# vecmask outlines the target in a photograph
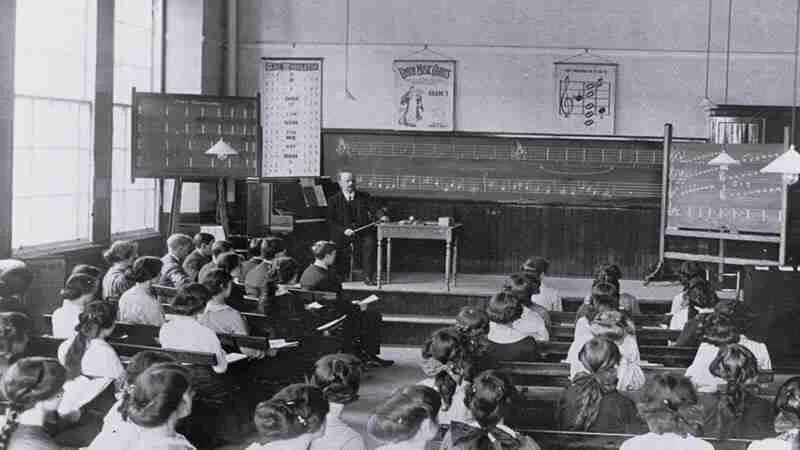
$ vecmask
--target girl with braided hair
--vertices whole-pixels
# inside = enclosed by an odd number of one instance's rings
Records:
[[[117,400],[104,419],[102,429],[86,450],[100,450],[112,448],[120,443],[127,436],[136,436],[130,430],[134,428],[129,421],[122,418],[129,398],[135,387],[135,381],[137,377],[150,367],[160,363],[166,363],[175,362],[172,357],[163,353],[151,351],[141,351],[134,356],[128,364],[125,371],[125,375],[122,387],[116,396]]]
[[[322,391],[318,387],[306,384],[294,384],[286,387],[273,396],[270,400],[260,403],[256,408],[254,415],[254,422],[259,435],[258,442],[249,445],[246,450],[275,450],[308,449],[314,439],[320,438],[325,431],[325,422],[329,409],[329,404]]]
[[[56,436],[57,443],[66,447],[82,447],[88,445],[90,440],[101,430],[103,419],[114,403],[114,382],[123,376],[124,369],[116,352],[105,340],[113,332],[117,311],[116,307],[113,303],[96,299],[88,304],[80,315],[78,324],[75,328],[76,334],[62,343],[57,350],[58,359],[66,369],[68,381],[64,384],[64,399],[59,407],[59,414],[64,420],[63,427]]]
[[[367,431],[372,438],[382,443],[376,450],[416,450],[425,449],[428,442],[436,437],[439,431],[437,419],[441,404],[441,399],[438,393],[432,388],[425,386],[415,385],[401,388],[375,410],[370,417],[367,423]]]
[[[32,323],[27,315],[17,312],[2,312],[0,315],[0,376],[4,373],[7,368],[17,360],[24,355],[29,338],[29,334],[32,328]]]
[[[617,391],[617,370],[621,359],[621,355],[617,345],[608,339],[596,337],[584,344],[579,353],[579,359],[586,371],[578,374],[567,389],[562,395],[557,412],[557,422],[561,428],[581,431],[614,433],[636,433],[642,431],[645,427],[644,423],[640,420],[634,402]]]
[[[434,373],[417,384],[435,388],[439,393],[442,401],[441,409],[437,421],[442,424],[448,424],[453,420],[461,420],[468,414],[463,403],[464,393],[472,378],[475,365],[475,360],[466,341],[460,332],[454,327],[436,330],[425,344],[422,350],[422,357],[438,361],[441,365]]]
[[[776,437],[755,441],[748,447],[748,450],[796,450],[800,448],[800,377],[793,377],[788,380],[779,388],[775,400],[775,409],[777,412],[774,422],[774,431],[780,434]]]
[[[702,407],[698,403],[698,396],[697,392],[689,379],[683,376],[666,373],[656,375],[649,379],[645,386],[641,402],[637,405],[640,415],[647,424],[650,432],[628,439],[621,445],[620,450],[668,450],[672,449],[691,450],[714,450],[713,445],[695,436],[702,429],[703,417]]]
[[[756,358],[750,350],[739,344],[731,344],[720,349],[717,356],[711,363],[709,369],[712,374],[726,383],[718,392],[702,398],[706,415],[703,428],[705,436],[713,436],[721,439],[734,438],[757,438],[766,437],[773,415],[772,403],[754,394],[750,389],[757,383],[758,371]]]
[[[460,310],[456,317],[455,329],[460,333],[468,349],[469,354],[473,355],[473,360],[482,365],[489,345],[488,336],[490,325],[489,317],[484,309],[472,306],[464,306]],[[421,367],[426,376],[435,376],[439,371],[442,365],[439,361],[431,357],[423,357],[421,363]]]
[[[508,378],[495,371],[489,370],[478,375],[466,393],[464,402],[470,412],[470,416],[468,420],[452,422],[450,427],[442,442],[440,449],[445,450],[455,449],[460,450],[540,450],[539,445],[531,438],[515,431],[504,424],[505,419],[510,412],[518,393],[515,387]]]
[[[56,450],[60,449],[45,429],[46,419],[57,409],[61,399],[63,385],[66,379],[65,369],[53,358],[30,357],[22,359],[13,364],[5,373],[0,381],[0,389],[10,404],[0,435],[0,450],[25,450],[29,449]]]
[[[324,436],[312,442],[310,450],[362,450],[366,448],[362,436],[341,420],[342,412],[347,405],[357,400],[361,377],[360,361],[355,356],[348,354],[330,354],[323,357],[316,362],[310,383],[320,388],[328,401],[330,409],[327,415]]]

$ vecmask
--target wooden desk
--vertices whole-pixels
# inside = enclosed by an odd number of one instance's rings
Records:
[[[451,278],[455,285],[457,269],[457,236],[455,231],[463,225],[459,223],[446,227],[435,224],[404,224],[396,223],[377,223],[377,232],[378,247],[377,256],[377,286],[381,287],[382,256],[383,240],[387,240],[386,284],[390,283],[391,269],[391,259],[392,239],[440,240],[445,242],[445,283],[447,291],[450,291]]]

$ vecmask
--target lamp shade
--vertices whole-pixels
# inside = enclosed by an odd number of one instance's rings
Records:
[[[766,173],[789,174],[793,175],[800,174],[800,155],[796,150],[794,145],[791,145],[789,149],[777,158],[761,169],[760,170],[761,173]]]
[[[740,161],[737,160],[730,156],[724,149],[715,157],[706,164],[714,166],[722,166],[739,165]]]
[[[233,148],[222,139],[220,138],[210,149],[205,152],[205,154],[211,156],[215,156],[220,159],[225,159],[230,156],[234,156],[239,154],[239,152]]]

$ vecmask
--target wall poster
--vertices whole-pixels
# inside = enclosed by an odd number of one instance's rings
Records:
[[[320,175],[321,163],[322,93],[322,58],[263,58],[261,64],[261,82],[263,151],[262,178],[289,177],[315,177]]]
[[[556,94],[556,126],[559,132],[571,134],[587,134],[614,135],[616,81],[617,65],[612,63],[563,62],[555,62]]]
[[[394,60],[393,69],[395,81],[394,110],[394,122],[396,130],[447,131],[454,131],[455,61],[445,60]]]

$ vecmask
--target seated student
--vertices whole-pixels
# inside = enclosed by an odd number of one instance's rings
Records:
[[[640,314],[638,300],[632,295],[621,291],[620,281],[622,277],[621,269],[615,264],[606,263],[601,265],[596,269],[594,281],[599,282],[605,282],[610,283],[615,286],[618,293],[619,301],[619,308],[631,314]],[[591,294],[588,294],[584,302],[589,304]]]
[[[32,330],[32,323],[30,319],[27,315],[17,312],[0,312],[0,377],[5,372],[7,368],[19,359],[25,356],[30,334]]]
[[[211,297],[206,305],[205,310],[198,317],[198,321],[203,325],[211,329],[216,333],[247,335],[248,331],[247,325],[239,312],[235,309],[226,304],[226,300],[230,295],[233,284],[233,279],[229,273],[221,269],[216,269],[206,274],[202,283],[208,290]]]
[[[590,324],[590,335],[576,335],[568,351],[567,361],[570,365],[570,378],[574,379],[577,374],[587,371],[579,358],[579,354],[585,343],[595,337],[607,338],[618,346],[621,356],[617,371],[618,381],[617,388],[622,391],[638,390],[644,385],[645,379],[644,373],[639,366],[640,356],[635,334],[635,327],[623,311],[610,309],[598,313],[592,320]]]
[[[760,438],[768,435],[767,431],[772,424],[773,412],[772,402],[753,394],[748,388],[756,384],[758,373],[756,360],[752,353],[740,344],[731,344],[721,349],[709,368],[710,372],[724,381],[726,386],[713,395],[701,398],[705,412],[705,419],[703,427],[704,436],[713,436],[721,439],[736,438]]]
[[[252,269],[260,264],[263,260],[261,256],[261,245],[263,241],[263,238],[253,238],[248,241],[247,253],[245,259],[242,263],[242,279],[246,280],[248,274]]]
[[[451,449],[483,449],[496,448],[499,442],[501,449],[514,450],[540,450],[539,445],[531,438],[515,431],[504,424],[505,418],[512,413],[513,401],[519,396],[516,388],[507,377],[497,372],[490,370],[478,375],[466,393],[464,402],[471,414],[470,418],[465,421],[453,422],[443,440],[440,449],[444,450]]]
[[[591,336],[590,322],[595,316],[601,312],[611,310],[619,310],[619,296],[617,287],[614,285],[605,281],[599,281],[595,280],[592,284],[592,288],[588,303],[581,305],[576,314],[576,319],[574,337],[584,336]]]
[[[197,320],[196,315],[204,310],[211,295],[207,288],[201,284],[192,283],[180,290],[176,296],[172,298],[171,307],[176,314],[175,318],[163,324],[159,332],[159,341],[163,347],[179,350],[216,354],[217,364],[211,367],[215,373],[225,373],[228,367],[226,355],[216,334],[213,330],[202,324]]]
[[[103,271],[99,268],[93,265],[85,264],[76,264],[70,273],[70,276],[80,274],[87,275],[94,278],[98,280],[102,280],[103,276]],[[99,288],[102,284],[98,282]]]
[[[523,308],[516,296],[508,292],[504,291],[493,296],[490,300],[486,311],[490,321],[490,326],[487,338],[489,342],[486,352],[485,367],[495,367],[498,361],[535,361],[541,358],[534,338],[514,328],[513,324],[521,317]]]
[[[345,324],[344,351],[358,356],[365,362],[373,366],[383,367],[393,365],[393,361],[382,359],[378,356],[380,352],[382,320],[381,314],[364,306],[358,307],[347,301],[342,295],[342,284],[335,272],[335,263],[337,254],[335,242],[330,241],[318,241],[312,247],[312,252],[315,260],[302,274],[299,281],[302,288],[309,290],[334,292],[338,294],[337,300],[332,307],[336,315],[347,314],[347,320]]]
[[[325,431],[325,425],[326,417],[329,411],[329,403],[325,399],[323,392],[318,387],[305,384],[293,384],[284,388],[267,401],[260,403],[256,408],[254,416],[255,425],[258,432],[258,442],[249,445],[246,450],[308,449],[314,440],[322,437]]]
[[[236,252],[227,252],[217,256],[215,262],[217,268],[212,270],[223,270],[231,276],[231,291],[226,299],[227,304],[238,311],[249,312],[257,309],[257,305],[252,302],[245,302],[244,298],[245,292],[244,286],[241,282],[241,258]],[[204,272],[203,277],[199,280],[202,284],[211,270]]]
[[[144,370],[128,388],[119,407],[120,418],[125,425],[120,433],[101,436],[103,447],[92,447],[120,450],[196,450],[194,446],[181,434],[176,431],[176,424],[191,414],[193,406],[193,389],[190,372],[183,366],[173,363],[157,363]]]
[[[471,306],[463,306],[456,317],[455,329],[459,332],[462,338],[467,345],[469,353],[473,355],[477,364],[481,365],[486,356],[489,342],[487,337],[490,329],[490,322],[485,310]],[[435,376],[439,371],[442,363],[432,357],[423,357],[421,367],[426,376]]]
[[[725,380],[713,374],[710,370],[710,366],[717,356],[720,350],[726,346],[737,343],[748,349],[756,359],[758,370],[766,371],[771,370],[771,363],[766,346],[762,343],[745,338],[743,339],[733,320],[728,316],[718,313],[713,313],[704,322],[701,340],[703,341],[699,346],[693,362],[687,369],[685,375],[690,378],[700,392],[716,392],[720,385],[724,384]]]
[[[7,370],[0,381],[0,390],[9,403],[4,426],[0,432],[0,448],[8,450],[56,450],[60,449],[45,428],[46,421],[58,408],[62,395],[62,388],[66,378],[65,370],[58,361],[52,358],[32,357],[19,360]]]
[[[549,313],[541,306],[532,302],[532,297],[538,290],[539,282],[538,278],[529,274],[527,276],[522,274],[512,274],[506,280],[503,289],[516,297],[523,308],[520,318],[515,321],[512,326],[517,330],[522,332],[534,338],[538,342],[544,342],[549,341],[549,330],[550,320]]]
[[[182,265],[184,270],[194,282],[199,281],[199,272],[202,267],[211,262],[212,246],[215,240],[214,236],[209,233],[200,232],[194,235],[193,240],[194,249],[185,259]]]
[[[122,294],[119,300],[118,321],[127,323],[160,326],[165,322],[163,307],[152,287],[159,277],[163,264],[160,259],[148,256],[137,258],[132,267],[131,278],[136,284]]]
[[[177,233],[170,236],[167,240],[167,246],[168,252],[161,260],[163,264],[158,284],[163,286],[172,287],[179,289],[184,286],[192,283],[192,277],[184,271],[182,264],[185,259],[193,249],[193,242],[191,238],[184,234]]]
[[[205,264],[198,273],[198,280],[201,281],[209,271],[219,268],[217,263],[217,259],[220,255],[234,252],[233,246],[228,240],[219,240],[212,243],[211,254],[211,261]]]
[[[90,439],[100,431],[103,418],[114,403],[114,382],[124,374],[124,368],[114,348],[104,340],[112,333],[117,313],[114,303],[101,300],[95,300],[87,304],[80,316],[75,335],[63,342],[58,349],[58,359],[66,369],[68,380],[64,386],[65,399],[59,407],[59,414],[71,423],[56,436],[56,440],[63,446],[83,446],[88,444]],[[79,417],[80,421],[75,424],[73,419]]]
[[[282,238],[270,236],[262,240],[260,252],[261,258],[261,262],[250,270],[244,278],[244,284],[247,295],[258,297],[260,298],[266,294],[267,284],[272,277],[274,261],[278,257],[285,253],[285,244]]]
[[[644,424],[639,418],[634,402],[617,391],[618,367],[621,360],[621,354],[616,344],[608,339],[596,337],[586,342],[580,351],[578,357],[585,371],[577,374],[561,397],[556,415],[559,428],[582,431],[609,433],[637,433],[644,430]]]
[[[441,404],[441,398],[435,390],[426,386],[417,385],[402,388],[376,408],[369,418],[367,424],[367,432],[374,439],[383,444],[375,450],[414,450],[425,449],[429,441],[435,438],[439,431],[439,425],[437,419]]]
[[[706,272],[704,268],[700,263],[692,261],[683,262],[679,270],[679,277],[683,290],[674,296],[671,304],[669,329],[682,330],[689,318],[688,314],[690,307],[688,296],[686,294],[690,287],[690,285],[694,283],[696,279],[705,279]]]
[[[324,356],[316,362],[310,383],[320,388],[329,404],[329,411],[326,417],[324,435],[312,442],[308,450],[364,450],[366,447],[363,439],[359,433],[342,421],[341,416],[347,405],[357,400],[361,377],[360,361],[354,356],[347,354],[333,354]]]
[[[18,312],[30,315],[32,312],[26,303],[25,296],[33,280],[33,274],[24,262],[16,259],[0,259],[0,311],[9,312]]]
[[[88,275],[80,274],[76,274],[69,277],[66,282],[64,288],[60,291],[60,295],[63,300],[62,306],[56,309],[52,315],[52,330],[54,338],[69,338],[75,334],[75,329],[79,321],[79,316],[84,309],[85,305],[96,298],[98,280]]]
[[[670,450],[674,449],[689,450],[714,450],[713,445],[695,436],[701,431],[703,413],[702,408],[698,403],[698,396],[691,382],[685,377],[668,373],[655,375],[648,380],[643,393],[642,400],[637,406],[641,417],[647,424],[650,432],[628,439],[621,445],[620,450]]]
[[[675,346],[689,346],[694,347],[700,345],[702,334],[702,329],[704,321],[713,313],[720,301],[710,282],[701,278],[695,278],[690,281],[689,286],[684,295],[688,300],[689,306],[687,313],[687,320],[679,336],[675,342]]]
[[[122,418],[131,393],[135,388],[135,381],[137,377],[154,364],[175,362],[172,357],[164,353],[152,351],[141,351],[134,356],[127,365],[121,387],[116,396],[117,401],[110,409],[103,421],[102,429],[86,450],[102,450],[119,446],[126,447],[128,441],[136,436],[135,425]]]
[[[116,302],[124,292],[134,285],[134,281],[131,278],[131,267],[133,263],[138,256],[138,245],[135,241],[120,240],[113,243],[103,254],[103,258],[111,266],[102,279],[102,299]]]
[[[541,306],[549,311],[555,311],[559,312],[563,310],[562,299],[558,290],[548,285],[546,282],[547,273],[549,269],[549,260],[539,257],[534,257],[526,260],[521,268],[523,273],[530,273],[537,277],[540,283],[539,292],[534,294],[531,298],[532,302]]]
[[[795,450],[800,447],[800,377],[792,377],[785,382],[779,389],[775,398],[775,408],[777,415],[774,420],[774,431],[780,434],[774,438],[770,438],[752,442],[747,450]]]
[[[453,420],[462,420],[468,415],[463,402],[465,390],[468,386],[474,373],[475,365],[474,355],[470,354],[470,350],[457,329],[453,327],[436,330],[422,348],[422,358],[432,358],[441,364],[434,375],[422,380],[418,384],[435,388],[439,393],[442,399],[442,404],[438,418],[439,424],[448,424]]]

